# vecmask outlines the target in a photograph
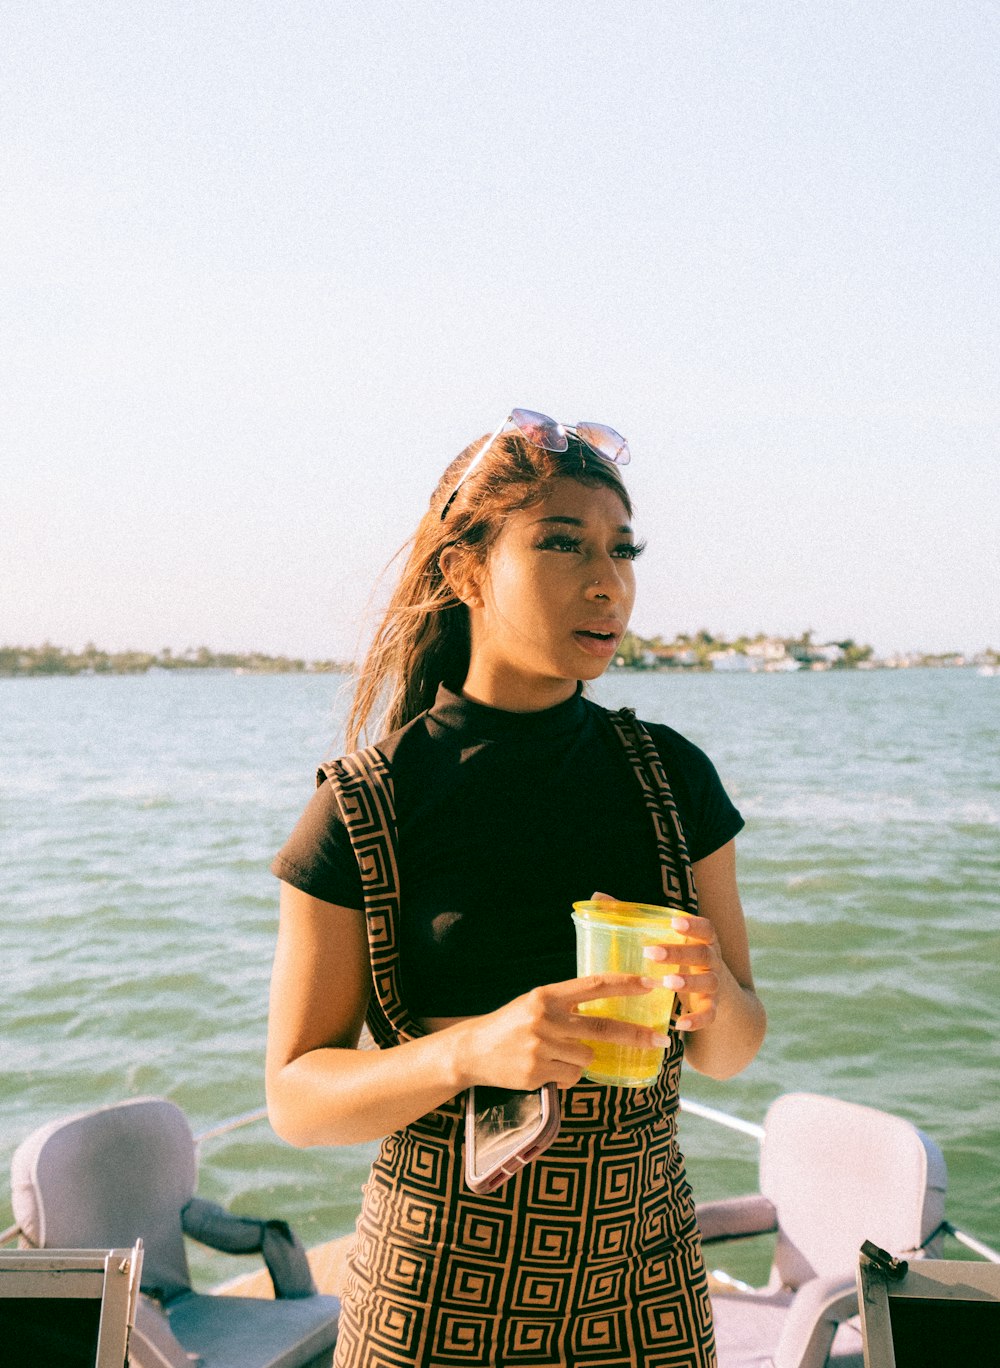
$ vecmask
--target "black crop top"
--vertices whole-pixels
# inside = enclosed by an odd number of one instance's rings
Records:
[[[400,945],[402,988],[410,1012],[417,1016],[470,1015],[490,1011],[537,985],[575,977],[575,944],[570,905],[598,890],[621,899],[662,904],[664,897],[650,814],[621,744],[600,707],[578,694],[560,705],[538,713],[514,714],[473,703],[442,686],[433,707],[377,746],[392,770],[397,818],[401,912]],[[359,871],[332,786],[323,782],[271,866],[275,875],[319,899],[351,909],[364,907]],[[647,724],[666,769],[693,863],[727,843],[744,825],[705,752],[665,725]]]

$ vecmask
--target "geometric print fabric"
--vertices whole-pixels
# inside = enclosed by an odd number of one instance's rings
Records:
[[[584,1083],[566,1093],[561,1132],[550,1148],[495,1193],[474,1195],[464,1185],[464,1121],[459,1098],[419,1121],[386,1139],[367,1183],[344,1295],[335,1368],[479,1367],[501,1365],[623,1368],[634,1363],[666,1368],[707,1368],[715,1363],[708,1296],[694,1212],[675,1138],[671,1099],[675,1099],[681,1051],[676,1046],[656,1085],[642,1093]],[[604,1115],[617,1128],[602,1132],[593,1122]]]
[[[561,1094],[561,1131],[548,1149],[494,1193],[474,1194],[464,1184],[464,1094],[384,1139],[367,1183],[344,1288],[334,1368],[651,1368],[716,1368],[707,1284],[693,1204],[675,1137],[683,1040],[672,1032],[664,1066],[654,1086],[640,1091],[584,1082]],[[399,895],[391,773],[376,749],[372,748],[323,767],[320,778],[334,782],[362,874],[374,986],[367,1024],[382,1049],[422,1033],[407,1011],[399,988]],[[665,887],[682,906],[693,889],[687,852],[673,840],[669,799],[657,832]],[[662,791],[660,774],[651,781],[631,738],[644,729],[630,717],[612,717],[644,791]]]

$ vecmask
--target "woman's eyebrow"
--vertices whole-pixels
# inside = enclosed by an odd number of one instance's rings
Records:
[[[551,515],[536,520],[536,524],[554,523],[582,528],[586,527],[585,521],[576,517],[565,515]],[[632,527],[626,524],[622,524],[616,529],[619,534],[632,535],[633,531]]]

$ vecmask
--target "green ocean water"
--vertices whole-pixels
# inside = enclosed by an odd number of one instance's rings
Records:
[[[594,687],[594,697],[672,725],[708,750],[748,824],[739,839],[740,877],[759,987],[771,1024],[762,1053],[743,1075],[722,1084],[685,1072],[684,1095],[758,1122],[777,1094],[802,1088],[884,1108],[916,1122],[940,1144],[949,1166],[949,1219],[1000,1248],[1000,681],[965,670],[776,675],[615,674]],[[310,794],[315,762],[336,748],[345,701],[339,677],[174,673],[143,676],[0,680],[0,862],[4,979],[0,1013],[0,1163],[32,1128],[55,1117],[133,1095],[166,1095],[184,1107],[196,1132],[262,1105],[266,995],[276,921],[277,885],[266,867]],[[299,1152],[277,1141],[264,1123],[204,1146],[199,1190],[245,1213],[285,1216],[309,1244],[351,1229],[372,1148]],[[756,1183],[754,1142],[688,1116],[681,1133],[698,1198],[750,1191]],[[235,1260],[205,1253],[193,1259],[200,1286],[243,1269]],[[727,1261],[734,1273],[757,1277],[766,1255],[752,1248]],[[11,1220],[4,1184],[0,1225]]]

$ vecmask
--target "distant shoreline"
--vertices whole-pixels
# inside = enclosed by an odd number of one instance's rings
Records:
[[[307,660],[258,652],[248,653],[214,652],[205,647],[193,648],[176,654],[168,648],[157,654],[136,651],[106,652],[90,644],[79,652],[44,643],[41,647],[0,646],[0,678],[96,675],[137,675],[178,671],[187,673],[208,670],[232,673],[273,674],[342,673],[350,669],[350,664],[333,660]]]
[[[905,653],[878,659],[870,646],[858,646],[854,641],[814,643],[810,631],[797,638],[756,637],[725,641],[703,630],[694,637],[683,635],[666,644],[659,637],[648,640],[627,633],[611,669],[667,673],[780,673],[806,671],[932,668],[976,668],[986,673],[1000,673],[1000,652],[990,648],[971,656],[963,653]],[[345,674],[355,669],[352,661],[315,660],[256,652],[249,653],[215,652],[204,646],[175,653],[168,648],[156,654],[136,651],[106,652],[89,643],[79,652],[45,643],[40,647],[0,646],[0,678],[63,677],[211,671],[241,674]]]

